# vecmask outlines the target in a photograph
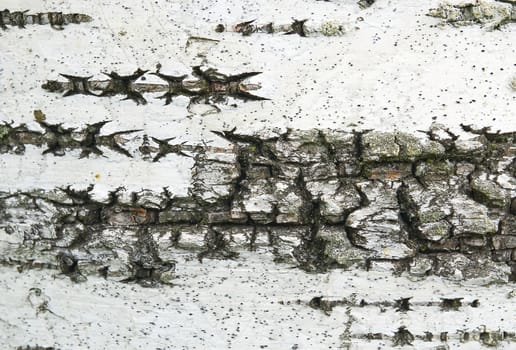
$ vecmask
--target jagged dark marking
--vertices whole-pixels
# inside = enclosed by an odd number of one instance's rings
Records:
[[[284,34],[288,35],[293,34],[297,34],[302,37],[306,37],[306,34],[304,26],[308,19],[298,20],[294,19],[293,24],[292,22],[291,27],[292,29],[288,32]]]
[[[72,137],[72,134],[75,128],[63,128],[62,123],[56,124],[49,124],[43,121],[37,121],[40,126],[45,130],[44,138],[46,139],[47,148],[42,154],[52,153],[54,155],[59,156],[63,156],[68,145],[72,145],[75,143]]]
[[[80,158],[88,157],[92,153],[99,155],[103,155],[103,153],[97,146],[97,136],[99,135],[100,131],[104,125],[110,122],[108,121],[99,122],[92,124],[88,124],[85,129],[86,134],[83,139],[80,143],[82,150]]]
[[[168,90],[164,95],[157,97],[160,99],[165,99],[165,106],[171,103],[174,97],[185,95],[183,96],[195,96],[196,92],[189,90],[184,86],[183,82],[187,75],[177,76],[166,75],[159,72],[159,70],[156,72],[151,74],[155,75],[164,80],[168,83]]]
[[[146,104],[147,102],[140,92],[133,89],[132,84],[138,79],[144,75],[149,70],[142,70],[138,68],[134,73],[130,75],[122,76],[115,72],[107,73],[102,73],[111,78],[109,85],[107,86],[99,96],[113,96],[119,94],[124,94],[127,96],[122,100],[133,100],[137,105],[142,104]]]
[[[116,139],[117,136],[128,134],[141,131],[143,130],[139,129],[134,129],[132,130],[128,130],[116,132],[108,135],[103,135],[97,136],[97,142],[98,144],[109,148],[114,151],[124,155],[130,158],[134,157],[127,150],[120,145]]]
[[[91,95],[98,96],[90,91],[89,84],[89,80],[93,77],[91,76],[85,77],[81,77],[64,74],[61,73],[60,75],[66,78],[72,85],[70,89],[64,93],[64,97],[73,95],[78,94]]]
[[[172,140],[176,138],[174,137],[173,137],[165,139],[158,139],[152,136],[152,140],[157,143],[159,148],[158,151],[157,155],[153,158],[153,162],[158,162],[161,158],[166,156],[167,154],[172,153],[177,154],[182,156],[191,157],[183,152],[182,151],[182,147],[186,142],[186,141],[181,144],[173,145],[172,145],[168,143]]]

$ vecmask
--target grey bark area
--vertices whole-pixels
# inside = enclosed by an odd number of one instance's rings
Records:
[[[273,253],[274,261],[312,272],[358,267],[366,270],[387,269],[393,273],[423,278],[432,275],[460,281],[476,278],[492,283],[504,283],[516,280],[516,169],[514,133],[493,133],[464,126],[471,136],[460,138],[441,126],[435,124],[429,131],[416,136],[399,132],[312,130],[292,130],[267,136],[238,134],[235,130],[214,133],[234,143],[234,148],[226,150],[177,145],[191,151],[194,163],[188,197],[175,197],[165,189],[161,192],[147,190],[131,193],[120,188],[99,199],[89,195],[93,187],[82,189],[67,188],[1,193],[0,198],[0,240],[1,260],[4,265],[16,266],[19,271],[36,268],[51,268],[79,283],[94,275],[121,282],[134,282],[150,287],[174,283],[177,256],[188,251],[204,264],[210,264],[213,259],[238,260],[243,251]],[[23,143],[44,146],[43,139],[55,146],[55,132],[36,133],[25,128],[16,148],[2,148],[4,152],[15,152]],[[162,150],[128,145],[134,152],[131,156],[146,155],[153,159]],[[57,143],[61,150],[85,144],[69,136]],[[3,137],[15,137],[11,126]]]

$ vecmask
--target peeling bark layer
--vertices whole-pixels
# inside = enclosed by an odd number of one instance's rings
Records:
[[[464,126],[475,137],[462,139],[438,125],[419,137],[399,132],[353,132],[330,130],[292,130],[267,136],[238,134],[234,130],[215,133],[234,143],[234,151],[222,153],[207,149],[195,154],[189,197],[174,197],[165,188],[160,194],[147,190],[131,193],[119,188],[100,199],[90,196],[91,187],[81,190],[68,187],[47,191],[35,190],[0,194],[0,238],[3,263],[16,265],[20,268],[45,267],[56,269],[78,281],[97,273],[123,281],[134,281],[151,286],[161,282],[168,283],[174,278],[174,252],[185,250],[197,252],[198,258],[237,259],[242,250],[266,249],[273,253],[277,262],[290,263],[310,271],[359,266],[368,269],[389,269],[396,273],[404,272],[419,277],[433,274],[454,279],[480,278],[502,282],[515,279],[516,261],[516,171],[514,133],[493,133]]]

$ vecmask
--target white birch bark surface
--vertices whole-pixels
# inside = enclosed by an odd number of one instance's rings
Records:
[[[0,157],[0,349],[443,349],[514,348],[516,343],[516,95],[516,4],[512,1],[481,0],[466,8],[459,2],[387,0],[368,1],[265,0],[162,0],[148,1],[0,0],[0,10],[88,15],[91,22],[50,24],[50,15],[39,24],[17,25],[5,15],[0,33]],[[90,77],[100,88],[91,92],[100,95],[113,80],[101,73],[133,74],[138,69],[150,71],[134,82],[145,103],[131,91],[102,96],[80,94],[62,96],[72,85],[61,74]],[[194,91],[211,91],[197,100],[184,91],[165,105],[166,82],[151,72],[185,77]],[[215,69],[225,77],[259,71],[240,85],[209,84],[191,68]],[[243,36],[234,25],[252,20],[261,25],[274,22],[275,34],[261,29]],[[229,89],[240,88],[265,100],[227,97]],[[294,28],[293,20],[305,20],[306,36],[284,33]],[[88,125],[110,120],[88,144]],[[42,88],[48,80],[70,84],[58,92]],[[62,123],[58,133],[44,128]],[[146,90],[146,84],[162,84],[154,90]],[[227,30],[215,31],[220,23]]]

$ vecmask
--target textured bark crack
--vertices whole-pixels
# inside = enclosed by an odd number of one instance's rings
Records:
[[[496,330],[488,330],[481,326],[474,330],[461,330],[454,333],[447,332],[433,333],[428,331],[420,334],[411,332],[404,326],[400,326],[392,335],[388,334],[378,333],[352,334],[350,338],[354,339],[377,340],[387,340],[391,341],[393,346],[399,346],[412,345],[415,340],[426,342],[431,342],[435,339],[439,339],[443,343],[454,341],[459,341],[460,343],[477,342],[483,346],[494,347],[498,346],[502,342],[513,342],[516,338],[515,333],[510,331]]]
[[[326,315],[330,315],[335,307],[340,306],[350,308],[361,308],[372,307],[379,308],[382,312],[386,312],[387,308],[391,308],[398,312],[404,313],[414,311],[411,307],[437,307],[442,311],[457,311],[462,307],[467,307],[477,308],[480,304],[479,300],[475,299],[467,303],[462,302],[463,298],[441,298],[441,301],[425,301],[411,302],[412,297],[407,297],[398,299],[391,301],[386,300],[382,301],[367,301],[363,299],[358,302],[354,297],[339,299],[331,298],[327,298],[323,296],[315,296],[307,304],[312,308],[322,310]],[[291,301],[283,302],[282,300],[281,304],[291,304]],[[295,303],[304,303],[300,300],[296,300]]]
[[[184,142],[178,143],[170,143],[176,138],[159,139],[145,134],[141,135],[141,130],[134,129],[118,131],[108,134],[101,134],[102,128],[111,121],[104,121],[88,124],[81,128],[66,128],[59,124],[52,124],[46,121],[45,115],[37,109],[34,113],[37,121],[43,131],[29,129],[26,124],[20,124],[15,126],[11,123],[4,122],[0,127],[0,153],[25,154],[27,146],[43,148],[42,154],[51,154],[55,156],[63,156],[68,153],[80,151],[79,158],[88,158],[93,155],[102,156],[111,156],[106,150],[117,153],[130,158],[137,156],[147,161],[157,162],[171,154],[187,157],[192,157],[189,153],[200,155],[207,152],[212,153],[226,153],[230,155],[236,152],[232,149],[220,149],[203,145],[189,145]]]
[[[168,144],[170,140],[156,140],[158,147],[152,147],[148,138],[141,142],[149,159],[167,161],[166,154],[187,151],[193,153],[192,183],[187,197],[175,197],[165,189],[161,192],[147,190],[128,192],[121,188],[112,191],[106,199],[94,200],[90,194],[92,186],[82,190],[66,187],[49,191],[36,190],[0,194],[0,246],[3,264],[16,265],[20,269],[42,267],[55,269],[79,282],[94,272],[109,278],[151,286],[170,282],[174,279],[175,253],[190,251],[203,261],[209,258],[238,259],[242,250],[268,250],[277,262],[289,263],[309,271],[324,271],[331,268],[347,268],[354,265],[371,270],[387,268],[396,273],[406,273],[416,278],[434,274],[454,279],[479,278],[492,282],[514,281],[516,268],[516,221],[513,208],[516,194],[514,133],[499,134],[465,128],[473,133],[473,138],[463,139],[436,125],[423,138],[398,132],[390,133],[323,130],[290,130],[272,137],[238,134],[233,130],[214,133],[234,143],[233,148],[227,150],[198,146]],[[39,121],[46,128],[44,133],[29,130],[26,126],[2,125],[0,141],[6,151],[20,150],[27,145],[46,146],[54,154],[70,149],[77,149],[89,156],[100,145],[109,145],[98,133],[105,122],[89,125],[80,131]],[[398,303],[398,309],[408,309],[409,300]]]
[[[246,21],[230,26],[219,24],[214,28],[217,33],[230,32],[240,33],[244,36],[249,36],[256,33],[269,34],[278,34],[289,35],[296,34],[301,37],[316,36],[341,36],[348,32],[357,28],[352,26],[348,23],[340,21],[327,21],[314,25],[307,19],[298,20],[294,18],[291,24],[276,24],[272,22],[261,24],[256,24],[254,20]]]
[[[64,92],[64,97],[79,94],[101,97],[108,97],[118,95],[125,95],[124,100],[132,100],[138,105],[145,105],[148,101],[143,97],[143,93],[164,92],[166,93],[158,98],[165,98],[165,105],[169,105],[176,96],[185,96],[190,98],[190,106],[201,102],[212,105],[225,101],[229,97],[246,101],[261,101],[269,99],[252,94],[248,91],[259,89],[260,85],[243,83],[248,79],[262,72],[250,72],[233,75],[223,74],[212,68],[202,70],[200,66],[192,66],[192,75],[198,79],[194,81],[183,81],[187,76],[171,76],[160,73],[159,64],[156,72],[152,74],[167,82],[167,84],[137,83],[136,81],[143,77],[149,71],[138,68],[132,75],[121,75],[115,72],[102,73],[110,78],[109,80],[91,80],[92,76],[84,77],[61,74],[69,82],[63,82],[52,80],[45,82],[41,87],[50,92]],[[92,91],[101,91],[98,95]]]
[[[62,30],[64,25],[72,23],[77,24],[85,22],[90,22],[94,19],[87,15],[78,13],[63,14],[62,12],[49,12],[34,14],[27,14],[28,10],[24,11],[14,11],[12,12],[7,9],[2,10],[4,11],[0,11],[0,28],[6,31],[7,25],[16,26],[23,29],[25,25],[36,24],[43,25],[50,24],[51,27],[58,30]]]

